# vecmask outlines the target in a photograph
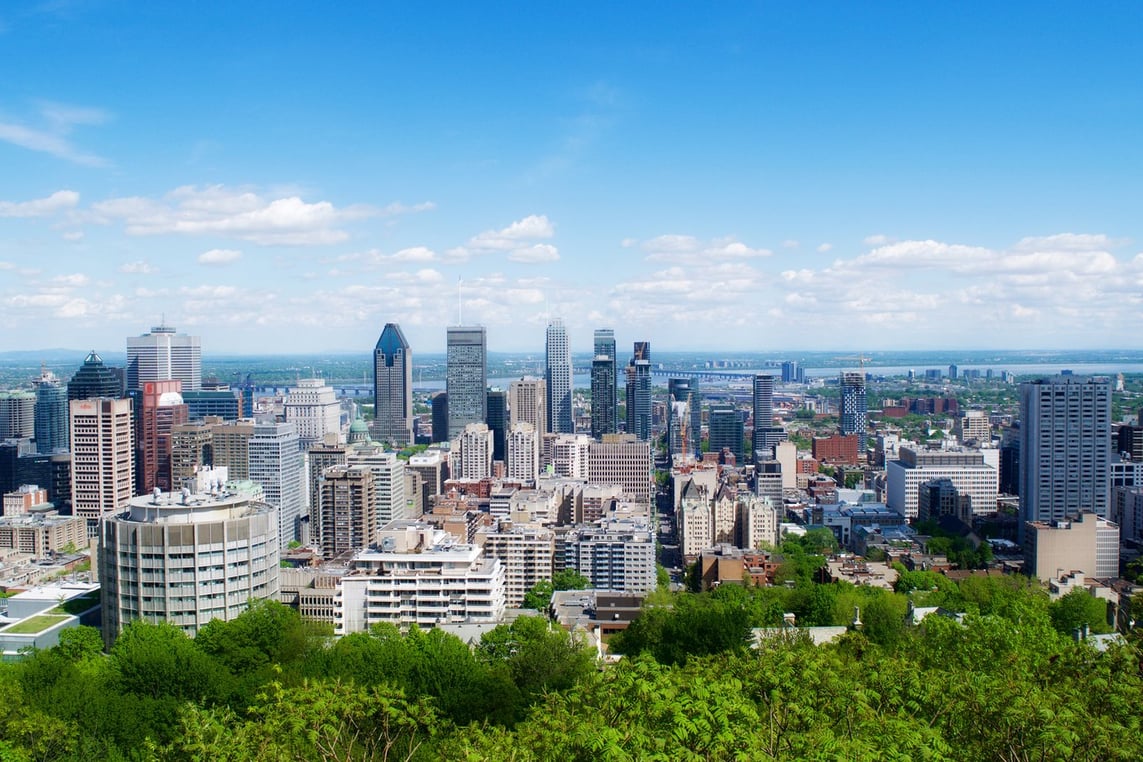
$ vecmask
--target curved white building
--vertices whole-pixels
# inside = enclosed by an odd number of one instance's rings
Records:
[[[192,636],[211,619],[232,620],[244,611],[252,599],[277,598],[279,583],[279,539],[277,510],[260,500],[255,488],[240,491],[229,486],[207,494],[163,493],[131,499],[127,509],[107,517],[101,524],[99,559],[105,642],[112,643],[124,626],[132,620],[169,621]]]

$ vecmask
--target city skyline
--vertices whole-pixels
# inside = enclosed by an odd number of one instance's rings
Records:
[[[550,318],[562,315],[577,352],[597,326],[612,326],[624,337],[668,334],[675,349],[789,350],[1137,348],[1142,275],[1140,149],[1132,128],[1142,114],[1131,33],[1143,20],[1143,7],[1087,9],[1014,3],[1001,8],[919,8],[887,3],[854,7],[580,7],[523,14],[504,8],[450,8],[275,7],[270,27],[263,8],[14,2],[0,10],[0,62],[15,73],[0,92],[0,316],[10,328],[0,351],[38,346],[106,350],[146,326],[169,321],[217,352],[348,351],[373,345],[379,325],[400,323],[416,352],[443,351],[447,323],[481,324],[504,352],[535,349]]]

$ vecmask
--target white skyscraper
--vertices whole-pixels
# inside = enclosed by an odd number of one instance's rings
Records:
[[[507,456],[506,473],[507,479],[534,482],[539,476],[539,444],[534,426],[526,422],[518,422],[511,425],[507,438]]]
[[[153,326],[150,333],[127,338],[127,389],[141,389],[141,384],[146,381],[181,380],[183,391],[197,391],[201,389],[201,346],[199,337],[176,333],[176,328],[165,325]]]
[[[533,425],[538,441],[542,441],[547,431],[547,385],[544,379],[526,377],[510,383],[508,392],[509,424],[524,422]]]
[[[298,538],[298,525],[305,512],[307,497],[304,457],[295,427],[292,423],[260,423],[255,425],[253,434],[248,441],[248,458],[249,478],[263,488],[265,502],[278,509],[280,544],[285,549],[290,542]]]
[[[556,317],[548,325],[546,333],[546,379],[548,394],[548,431],[555,433],[574,433],[574,424],[572,410],[572,366],[568,336],[562,319]]]
[[[492,476],[493,447],[493,434],[487,425],[482,423],[468,424],[452,444],[449,458],[450,474],[453,478],[466,479],[484,479]]]
[[[284,402],[285,421],[294,424],[302,447],[306,448],[317,442],[321,442],[327,433],[341,434],[341,408],[334,389],[330,387],[320,378],[298,379],[294,388],[289,391]]]

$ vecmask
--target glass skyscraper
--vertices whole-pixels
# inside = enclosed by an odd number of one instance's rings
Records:
[[[446,386],[448,413],[448,429],[450,436],[459,435],[469,423],[484,423],[487,416],[487,356],[486,333],[484,326],[456,326],[447,328]]]
[[[572,366],[568,336],[562,319],[556,318],[549,322],[546,333],[546,370],[545,377],[548,395],[548,431],[555,433],[574,433],[574,423],[572,411]]]

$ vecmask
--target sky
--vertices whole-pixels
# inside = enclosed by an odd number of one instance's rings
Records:
[[[1143,45],[1143,3],[329,3],[303,2],[179,3],[7,0],[0,16],[0,351],[48,348],[115,350],[161,321],[202,338],[203,353],[370,352],[385,322],[399,322],[415,353],[444,351],[446,325],[484,324],[492,352],[542,350],[547,320],[563,317],[574,351],[590,350],[593,328],[613,327],[621,347],[643,338],[661,350],[1130,349],[1143,348]]]

